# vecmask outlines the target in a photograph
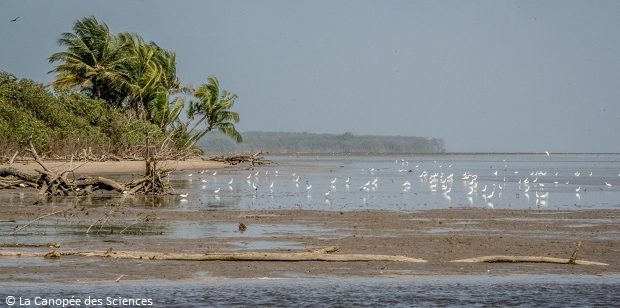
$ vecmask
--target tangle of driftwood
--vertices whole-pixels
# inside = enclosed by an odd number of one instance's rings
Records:
[[[38,154],[32,142],[32,136],[28,140],[29,147],[26,151],[30,152],[35,161],[40,167],[34,170],[38,173],[32,173],[20,170],[10,165],[4,166],[0,166],[0,188],[27,187],[33,187],[38,189],[40,195],[55,196],[76,196],[87,195],[99,190],[114,191],[126,194],[166,194],[172,192],[172,188],[165,179],[171,170],[158,168],[157,163],[159,158],[154,155],[149,155],[145,161],[145,173],[143,177],[126,183],[122,183],[108,178],[97,176],[74,179],[68,178],[77,168],[81,167],[84,163],[76,165],[57,172],[48,167],[42,160]],[[69,164],[73,165],[73,161]]]

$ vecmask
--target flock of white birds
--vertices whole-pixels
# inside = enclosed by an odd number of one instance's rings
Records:
[[[385,178],[386,182],[393,183],[395,178],[403,180],[399,187],[400,193],[407,193],[412,191],[413,183],[417,182],[420,188],[429,192],[442,195],[446,200],[451,201],[455,183],[462,183],[463,189],[457,189],[459,194],[463,194],[470,206],[474,203],[474,199],[481,200],[490,208],[494,208],[494,200],[501,198],[503,193],[507,193],[507,186],[511,185],[510,194],[514,194],[514,198],[535,198],[537,206],[546,207],[551,191],[550,187],[571,186],[575,193],[575,198],[579,199],[588,188],[575,184],[571,184],[570,178],[593,177],[592,171],[560,175],[558,171],[532,170],[525,174],[521,174],[516,170],[509,169],[507,164],[494,169],[490,168],[488,175],[466,171],[458,174],[452,173],[452,163],[435,164],[433,169],[422,170],[421,163],[413,163],[404,159],[394,160],[396,168],[362,169],[360,174],[331,178],[324,183],[313,183],[319,187],[326,187],[315,194],[322,193],[326,203],[330,204],[335,193],[340,189],[346,192],[357,190],[362,193],[371,194],[380,190],[383,179],[382,175],[389,169],[393,172],[397,171],[402,176]],[[284,174],[275,169],[252,171],[245,176],[247,187],[246,193],[254,196],[259,192],[269,194],[274,194],[274,186],[290,181],[293,186],[293,193],[304,194],[311,199],[313,186],[310,178],[293,172]],[[213,172],[203,170],[195,175],[191,173],[187,175],[189,181],[200,180],[202,190],[210,188],[215,198],[219,200],[219,194],[229,191],[233,191],[234,177],[223,181],[218,179],[217,171]],[[603,179],[599,185],[600,189],[609,189],[614,185]],[[181,201],[186,202],[189,194],[180,194]],[[482,184],[478,181],[481,177],[485,179]],[[217,183],[227,183],[227,185],[222,185]],[[593,185],[587,185],[591,190]],[[367,197],[363,197],[364,203]]]

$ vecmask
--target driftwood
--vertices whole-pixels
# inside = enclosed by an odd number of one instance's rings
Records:
[[[14,248],[18,248],[25,247],[23,248],[41,247],[56,248],[60,248],[60,243],[55,242],[51,242],[49,243],[38,244],[22,243],[0,243],[0,247],[5,247],[3,248],[9,247]]]
[[[485,256],[477,257],[467,259],[453,260],[449,262],[476,263],[494,263],[503,262],[507,263],[516,262],[542,263],[565,264],[588,265],[608,265],[608,264],[599,262],[583,260],[574,260],[573,262],[569,259],[550,257],[538,256],[519,256],[497,255],[493,255],[489,256]]]
[[[523,262],[536,263],[569,264],[576,265],[608,265],[608,264],[599,262],[583,260],[577,260],[577,255],[581,247],[581,241],[578,241],[570,258],[568,259],[540,256],[514,256],[498,255],[484,256],[466,259],[449,261],[452,262],[477,263],[485,262],[490,263],[498,263],[502,262],[509,263]]]
[[[64,256],[101,257],[119,259],[166,260],[189,261],[284,261],[289,262],[312,261],[337,262],[355,262],[384,261],[405,262],[418,263],[427,262],[426,260],[404,256],[386,255],[360,254],[335,254],[329,253],[335,250],[334,246],[326,248],[307,252],[294,252],[290,253],[270,252],[247,252],[225,253],[172,253],[150,252],[116,251],[109,250],[105,251],[71,251],[61,252],[53,250],[45,254],[41,253],[28,253],[12,251],[4,251],[0,250],[0,257],[27,257]]]
[[[158,158],[152,155],[148,156],[145,162],[145,173],[144,177],[127,183],[121,183],[111,179],[99,176],[74,179],[69,179],[69,174],[84,164],[77,165],[58,172],[51,169],[44,163],[38,154],[32,142],[32,138],[28,138],[29,148],[27,149],[41,169],[34,169],[38,173],[33,173],[22,171],[11,166],[0,166],[0,188],[25,187],[33,187],[38,189],[40,195],[57,196],[77,196],[86,195],[98,190],[114,191],[126,194],[164,194],[172,192],[172,187],[164,180],[171,170],[162,170],[157,167]]]
[[[228,164],[232,165],[236,165],[242,163],[249,162],[253,166],[258,165],[262,165],[270,162],[264,159],[261,152],[257,152],[253,154],[243,154],[221,155],[215,155],[209,156],[208,160],[228,163]]]

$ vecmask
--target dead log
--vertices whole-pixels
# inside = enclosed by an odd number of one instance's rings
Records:
[[[25,243],[0,243],[0,247],[7,248],[22,248],[22,247],[26,248],[39,247],[56,248],[60,248],[60,243],[56,242],[52,242],[48,243],[37,244]]]
[[[73,185],[79,188],[86,188],[87,186],[91,186],[91,189],[106,189],[104,190],[123,192],[127,189],[125,185],[111,179],[106,178],[97,176],[98,177],[91,177],[78,179],[73,182]]]
[[[224,253],[172,253],[150,252],[118,251],[75,251],[59,252],[55,250],[52,252],[58,252],[60,256],[102,257],[106,258],[123,259],[158,260],[193,261],[275,261],[290,262],[313,261],[336,262],[358,262],[381,261],[418,263],[428,262],[426,260],[404,256],[386,255],[360,254],[331,254],[320,252],[293,252],[289,253],[271,252],[246,252]],[[12,251],[0,251],[0,257],[42,257],[50,253],[45,254],[41,253],[27,253]]]
[[[515,263],[519,262],[536,263],[568,264],[587,265],[601,265],[605,266],[609,264],[594,261],[580,260],[575,260],[559,258],[552,257],[536,256],[519,256],[497,255],[493,255],[489,256],[484,256],[465,259],[455,260],[449,262],[476,263],[484,263],[482,262],[491,263]]]
[[[33,174],[28,172],[22,171],[14,167],[8,166],[0,166],[0,177],[6,177],[11,176],[27,182],[38,182],[40,178],[40,174]]]

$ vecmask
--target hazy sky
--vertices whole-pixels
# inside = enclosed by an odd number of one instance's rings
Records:
[[[424,136],[445,138],[448,151],[549,151],[620,152],[620,1],[357,1],[222,1],[49,1],[5,0],[0,2],[0,69],[42,82],[50,82],[48,55],[60,50],[56,42],[61,32],[70,32],[74,20],[91,14],[107,23],[113,32],[131,31],[177,52],[178,74],[184,84],[199,85],[211,74],[218,76],[222,87],[240,95],[235,109],[241,114],[240,130],[285,131]]]

